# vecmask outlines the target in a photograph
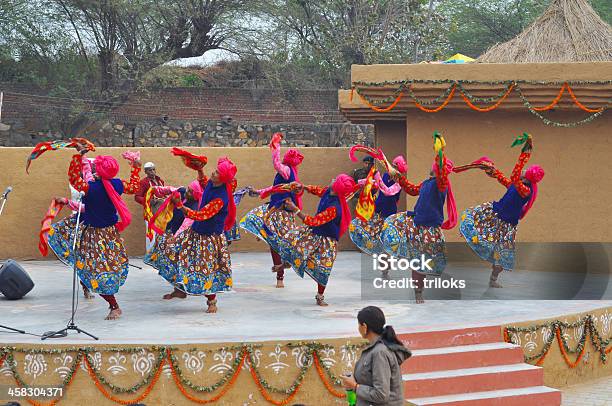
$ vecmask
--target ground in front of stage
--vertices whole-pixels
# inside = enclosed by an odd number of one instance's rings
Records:
[[[237,253],[232,255],[234,292],[219,295],[219,313],[205,314],[205,297],[195,297],[165,301],[161,295],[170,292],[172,287],[139,259],[133,259],[133,265],[143,266],[142,270],[131,268],[127,282],[116,296],[124,314],[119,321],[104,321],[108,306],[100,297],[87,301],[80,290],[76,321],[78,326],[100,337],[100,343],[133,343],[166,344],[335,338],[357,336],[356,312],[363,307],[372,304],[383,308],[391,325],[401,332],[447,329],[457,327],[496,325],[513,322],[541,319],[581,312],[612,305],[612,301],[576,300],[569,301],[507,300],[528,293],[536,296],[543,280],[551,279],[550,272],[541,273],[521,271],[503,274],[504,289],[488,289],[489,270],[482,264],[448,265],[446,274],[464,278],[469,282],[471,295],[478,291],[485,300],[431,300],[419,306],[411,300],[363,300],[361,296],[361,255],[353,252],[341,252],[338,257],[325,295],[331,306],[324,308],[315,305],[316,284],[307,277],[303,280],[287,269],[284,289],[275,289],[275,275],[270,271],[271,261],[268,253]],[[10,301],[0,298],[0,323],[37,334],[64,327],[70,317],[71,283],[71,270],[56,261],[29,261],[21,263],[36,283],[34,290],[21,300]],[[0,343],[35,343],[41,340],[36,336],[16,334],[0,330]],[[47,340],[56,344],[93,342],[84,335],[71,335],[65,339]],[[606,297],[612,292],[612,283],[605,279],[608,286]]]

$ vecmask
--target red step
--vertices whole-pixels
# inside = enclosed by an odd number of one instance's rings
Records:
[[[533,387],[493,391],[477,392],[463,394],[434,397],[414,399],[407,399],[409,405],[418,406],[559,406],[561,403],[561,391],[543,386],[535,386]]]
[[[404,385],[404,393],[407,398],[417,398],[466,393],[518,388],[543,385],[543,369],[539,367],[524,363],[520,364],[501,365],[475,368],[470,368],[403,375]]]
[[[400,340],[411,350],[436,348],[458,346],[499,342],[503,341],[502,334],[500,326],[487,326],[485,327],[476,327],[460,329],[408,333],[399,335]]]
[[[521,363],[524,361],[522,347],[513,344],[502,342],[490,343],[428,349],[414,350],[411,358],[402,364],[402,373],[413,374],[411,373],[430,372],[444,370],[449,370]]]

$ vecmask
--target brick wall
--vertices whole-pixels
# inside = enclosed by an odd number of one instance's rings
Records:
[[[30,146],[42,141],[73,136],[86,136],[99,146],[264,146],[273,132],[280,131],[286,134],[287,145],[306,146],[347,146],[358,142],[367,144],[373,142],[373,128],[369,126],[357,126],[345,122],[337,109],[337,92],[333,90],[303,90],[289,97],[268,89],[177,88],[151,91],[135,94],[111,109],[99,103],[49,96],[44,89],[26,85],[0,84],[0,90],[4,91],[4,102],[0,127],[0,146]],[[77,112],[85,112],[79,118]]]

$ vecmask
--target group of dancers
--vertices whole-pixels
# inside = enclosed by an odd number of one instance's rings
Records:
[[[505,177],[490,160],[483,158],[463,167],[456,167],[446,155],[444,138],[434,136],[434,158],[429,176],[417,185],[407,179],[408,166],[403,156],[398,156],[390,163],[385,160],[367,178],[357,181],[345,174],[336,175],[326,187],[303,184],[298,175],[304,156],[296,149],[288,149],[281,158],[281,133],[272,137],[270,147],[275,175],[271,186],[256,190],[250,187],[237,191],[237,166],[227,157],[220,158],[209,177],[204,174],[205,156],[183,159],[189,171],[195,171],[196,179],[186,186],[155,186],[147,193],[166,200],[159,210],[166,213],[148,221],[157,234],[154,246],[145,256],[144,262],[158,270],[159,275],[173,286],[173,291],[163,296],[166,300],[196,295],[206,296],[208,313],[217,313],[218,293],[231,290],[233,284],[228,236],[236,234],[236,195],[258,196],[269,201],[246,214],[239,222],[239,226],[269,244],[277,288],[284,288],[285,269],[292,268],[302,279],[306,274],[317,283],[316,305],[327,306],[324,295],[338,251],[338,242],[347,230],[358,249],[368,254],[387,253],[397,257],[412,259],[424,255],[431,260],[431,270],[413,271],[413,278],[418,281],[415,293],[417,303],[423,303],[424,280],[427,275],[440,276],[446,265],[444,230],[452,229],[460,222],[460,232],[477,256],[493,264],[489,285],[499,289],[498,277],[503,270],[513,270],[516,226],[533,205],[537,195],[537,185],[544,175],[542,168],[536,165],[523,169],[531,156],[533,145],[531,136],[524,136],[519,143],[524,145],[510,178]],[[138,193],[140,166],[139,154],[126,156],[132,171],[128,181],[116,178],[119,168],[118,160],[109,156],[85,157],[88,150],[84,145],[76,144],[77,153],[71,159],[68,173],[70,185],[83,195],[81,204],[58,198],[58,203],[71,205],[73,215],[51,225],[47,233],[48,245],[61,261],[76,268],[85,296],[89,298],[96,292],[108,302],[110,311],[106,319],[117,319],[123,314],[114,296],[127,279],[129,267],[128,257],[120,233],[131,223],[131,215],[121,195]],[[507,189],[501,200],[485,203],[465,210],[459,222],[450,177],[468,168],[479,168]],[[374,193],[374,212],[368,219],[361,216],[353,219],[347,202],[354,194]],[[311,216],[301,211],[304,191],[319,197],[317,212]],[[401,191],[417,198],[413,211],[397,212]],[[79,221],[76,250],[71,251],[78,217]]]

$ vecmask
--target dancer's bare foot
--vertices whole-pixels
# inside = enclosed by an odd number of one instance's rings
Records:
[[[208,300],[207,303],[208,307],[206,311],[206,313],[217,313],[218,308],[217,307],[217,299],[212,299],[214,300]]]
[[[106,317],[105,320],[114,320],[119,319],[122,314],[122,312],[120,308],[116,308],[118,309],[111,309],[109,313]]]
[[[174,291],[168,294],[164,294],[163,299],[168,300],[175,298],[185,299],[187,296],[187,294],[176,288],[175,287]]]
[[[83,293],[85,298],[89,300],[93,299],[96,297],[87,289],[83,289]]]
[[[491,278],[489,282],[489,287],[494,288],[503,288],[503,286],[495,279]]]
[[[328,306],[328,304],[324,299],[324,295],[318,294],[317,294],[315,298],[316,300],[317,305],[320,306],[324,307]]]
[[[282,288],[286,287],[284,285],[284,281],[279,279],[277,279],[276,284],[276,288]]]
[[[274,265],[271,269],[273,273],[276,273],[281,271],[284,270],[284,265],[282,264],[278,265]]]
[[[416,304],[421,304],[425,303],[423,296],[423,291],[421,290],[415,290],[415,296]]]

